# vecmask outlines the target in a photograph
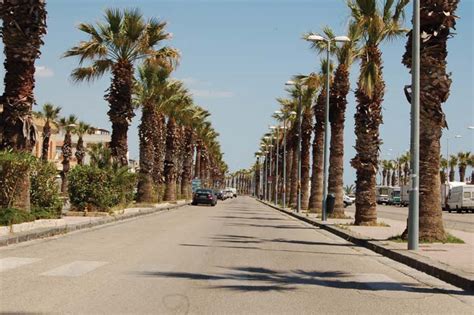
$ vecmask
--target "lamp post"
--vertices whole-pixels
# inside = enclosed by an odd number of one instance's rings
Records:
[[[446,159],[450,160],[449,159],[449,140],[451,139],[450,137],[446,137],[446,144],[447,142],[446,149]],[[463,137],[460,135],[456,135],[451,138],[453,139],[458,139]]]
[[[328,190],[329,161],[329,135],[330,131],[329,118],[330,96],[330,55],[331,45],[334,41],[335,43],[342,42],[348,42],[351,40],[346,36],[337,36],[331,39],[325,38],[319,35],[311,35],[307,37],[307,41],[317,42],[324,41],[327,45],[327,67],[326,90],[326,96],[325,119],[324,149],[324,166],[323,189],[322,216],[322,220],[325,221],[327,220],[327,211],[326,206]]]
[[[301,85],[294,81],[289,80],[284,84],[290,86],[295,86],[298,92],[298,96],[297,119],[298,134],[297,147],[297,207],[296,211],[298,214],[301,210],[301,143],[302,137],[301,133],[302,123],[302,98]]]

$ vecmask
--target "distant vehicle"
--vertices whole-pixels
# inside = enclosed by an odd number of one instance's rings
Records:
[[[226,195],[224,190],[218,190],[216,191],[217,199],[220,200],[224,200],[228,198]]]
[[[230,199],[234,198],[233,192],[230,190],[224,190],[224,193],[226,197],[226,199],[228,198],[232,198]]]
[[[343,195],[343,199],[344,207],[346,207],[352,205],[354,201],[353,199],[345,194]]]
[[[389,186],[376,186],[376,200],[377,204],[388,204],[389,200]]]
[[[458,212],[465,211],[469,212],[470,211],[474,211],[474,185],[470,185],[464,184],[466,185],[455,186],[450,189],[446,203],[445,209],[449,211],[455,210]]]
[[[235,198],[237,197],[237,189],[232,187],[229,187],[225,189],[228,190],[232,191],[234,199]]]
[[[389,187],[388,192],[388,200],[387,204],[392,205],[400,205],[401,203],[401,188],[399,187]]]
[[[192,205],[205,204],[209,204],[214,207],[217,203],[217,195],[216,195],[214,190],[210,189],[197,189],[194,194],[193,196]]]
[[[400,205],[405,207],[409,205],[409,192],[410,186],[408,185],[402,185],[400,188]]]

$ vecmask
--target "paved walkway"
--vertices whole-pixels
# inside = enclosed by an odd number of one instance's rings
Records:
[[[440,243],[426,244],[420,244],[418,251],[415,251],[418,255],[426,257],[469,274],[474,278],[474,233],[447,228],[447,231],[453,235],[463,240],[466,244],[444,244]],[[387,224],[387,227],[381,226],[372,227],[364,226],[356,226],[352,225],[353,221],[355,208],[352,206],[345,210],[347,216],[352,217],[349,219],[328,219],[328,224],[332,224],[355,233],[362,237],[377,240],[385,241],[392,246],[401,249],[406,249],[408,244],[388,241],[390,237],[399,235],[406,229],[406,221],[397,220],[386,218],[379,218],[378,222]],[[305,214],[309,217],[317,222],[322,222],[319,216],[315,214]],[[465,215],[472,215],[470,214],[462,214]]]

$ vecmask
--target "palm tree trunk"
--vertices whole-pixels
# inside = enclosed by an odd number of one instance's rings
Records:
[[[445,117],[442,110],[442,103],[446,102],[449,96],[451,80],[446,70],[447,46],[447,41],[451,34],[450,28],[454,28],[456,19],[455,13],[459,0],[422,0],[420,4],[423,9],[421,13],[421,31],[431,36],[435,30],[437,34],[421,42],[420,87],[420,168],[420,192],[419,235],[421,240],[430,241],[443,241],[446,237],[442,217],[439,170],[440,166],[440,140],[442,133],[442,128],[446,127]],[[411,69],[412,37],[410,33],[403,58],[404,65]]]
[[[373,87],[373,94],[368,96],[360,86],[360,80],[356,91],[357,107],[355,116],[356,152],[356,156],[352,159],[351,164],[356,170],[356,204],[355,225],[373,225],[377,223],[376,200],[376,195],[375,191],[379,152],[379,148],[381,141],[379,137],[379,127],[382,122],[382,104],[384,93],[385,84],[382,78],[382,65],[381,52],[377,46],[367,46],[367,56],[361,60],[361,70],[370,59],[377,69],[379,83]]]
[[[344,195],[343,187],[344,183],[343,179],[344,161],[344,132],[345,114],[347,103],[347,95],[349,92],[350,85],[349,80],[349,73],[345,65],[346,64],[340,64],[336,70],[334,78],[334,82],[331,87],[330,96],[331,103],[330,112],[331,134],[330,153],[329,162],[330,160],[328,187],[328,192],[335,194],[335,205],[333,213],[330,215],[333,217],[345,217],[343,197]]]
[[[311,109],[307,109],[303,114],[302,121],[302,137],[301,170],[301,208],[307,211],[309,204],[309,190],[310,168],[310,152],[312,129],[312,114]]]
[[[183,198],[189,199],[191,196],[191,191],[192,169],[193,158],[194,146],[194,134],[192,128],[186,128],[185,138],[184,153],[183,170],[181,184],[181,194]]]
[[[4,79],[4,92],[0,98],[0,102],[3,106],[3,111],[0,115],[0,123],[2,131],[0,149],[12,149],[18,152],[31,152],[35,143],[35,129],[31,113],[34,101],[35,73],[35,60],[40,56],[40,48],[43,44],[42,38],[46,31],[46,11],[45,2],[40,0],[30,1],[14,1],[8,0],[1,3],[0,10],[0,18],[3,22],[2,31],[5,58],[4,65],[5,70]],[[23,179],[13,206],[30,212],[30,182],[29,173],[26,172]]]
[[[166,123],[165,116],[157,111],[153,111],[152,115],[153,119],[152,118],[153,123],[152,125],[154,130],[152,139],[153,145],[153,162],[152,175],[154,186],[156,187],[158,195],[158,201],[161,201],[163,198],[163,186],[164,180],[163,176],[164,168],[165,153],[166,149]]]
[[[291,143],[287,143],[287,149],[286,160],[287,158],[286,165],[286,171],[285,169],[286,175],[286,181],[285,185],[286,195],[286,205],[284,206],[289,206],[290,202],[291,179],[291,172],[293,161],[293,147],[289,144]]]
[[[291,178],[290,191],[290,207],[295,208],[297,207],[297,189],[298,179],[297,181],[298,173],[298,166],[297,151],[296,149],[292,151],[293,156],[292,157],[292,162],[290,178]]]
[[[201,172],[201,146],[198,139],[198,144],[196,147],[195,159],[195,163],[194,178],[199,178],[199,176]]]
[[[119,165],[124,166],[128,165],[128,140],[127,135],[129,126],[133,117],[135,116],[132,105],[131,100],[133,80],[133,67],[131,63],[126,63],[122,62],[115,65],[112,71],[113,75],[111,85],[105,98],[109,103],[110,108],[108,112],[109,118],[112,124],[112,132],[110,146],[112,155]]]
[[[314,128],[313,153],[312,173],[311,182],[311,191],[309,203],[309,208],[310,212],[321,213],[322,211],[323,189],[323,157],[324,153],[323,149],[324,135],[324,119],[325,121],[324,112],[324,105],[326,98],[326,94],[323,90],[319,95],[313,109],[314,111],[316,122]]]
[[[72,155],[72,143],[71,134],[68,130],[65,135],[64,142],[62,148],[63,159],[62,163],[63,167],[61,173],[61,180],[62,178],[61,187],[61,191],[64,195],[67,194],[68,188],[68,180],[67,175],[70,169],[70,159]]]
[[[137,190],[137,202],[143,202],[147,203],[157,201],[153,193],[153,178],[152,173],[154,166],[154,152],[153,137],[155,137],[154,111],[155,111],[153,104],[143,104],[142,111],[141,123],[139,126],[139,146],[140,144],[139,153],[139,172]]]
[[[76,148],[75,157],[76,155],[77,163],[78,165],[82,165],[84,164],[85,150],[83,138],[84,137],[80,136],[78,138],[78,142]]]
[[[167,126],[166,151],[164,166],[165,188],[164,201],[176,201],[176,141],[177,143],[176,124],[175,119],[169,116]]]
[[[455,181],[455,172],[454,167],[452,167],[450,168],[449,177],[449,181],[451,182]]]
[[[46,122],[43,129],[43,136],[42,149],[41,158],[43,161],[47,161],[48,160],[49,150],[49,145],[51,133],[51,128],[48,120]]]
[[[459,174],[460,182],[464,182],[465,181],[465,177],[466,167],[464,166],[459,166]]]

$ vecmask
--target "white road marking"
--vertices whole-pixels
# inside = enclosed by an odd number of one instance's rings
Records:
[[[356,281],[362,283],[370,288],[374,290],[390,290],[407,291],[411,291],[411,288],[404,286],[398,282],[384,274],[378,274],[362,273],[360,274],[354,274],[351,278]]]
[[[46,276],[56,276],[73,277],[77,277],[83,275],[96,269],[108,263],[107,262],[95,261],[75,261],[71,263],[64,265],[41,274],[41,275]]]
[[[0,259],[0,272],[13,269],[25,265],[33,263],[40,260],[41,259],[35,258],[29,258],[11,257],[8,257]]]

